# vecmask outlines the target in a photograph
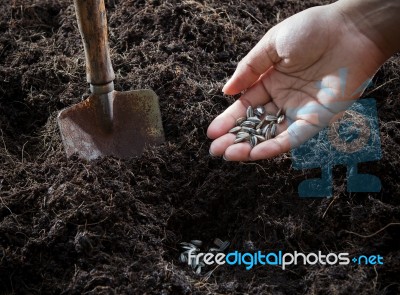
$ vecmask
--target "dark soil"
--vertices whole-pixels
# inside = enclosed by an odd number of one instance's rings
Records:
[[[400,194],[399,172],[400,56],[393,57],[378,73],[368,96],[378,100],[383,157],[379,162],[361,164],[360,170],[379,176],[383,187],[380,193],[346,193],[345,167],[336,167],[334,171],[335,183],[334,198],[300,199],[296,187],[303,179],[318,175],[318,170],[301,172],[292,169],[290,154],[258,163],[231,163],[209,157],[206,129],[212,119],[234,101],[234,97],[226,97],[221,94],[222,85],[233,72],[237,63],[256,43],[268,29],[282,19],[311,6],[322,5],[322,1],[272,0],[121,1],[108,9],[112,55],[118,90],[153,88],[159,96],[167,141],[164,145],[148,149],[142,157],[125,161],[109,158],[88,162],[75,158],[66,160],[55,120],[58,110],[78,102],[88,89],[85,79],[84,57],[72,2],[68,0],[15,0],[0,2],[0,294],[7,294],[261,294],[398,294],[400,290]],[[207,281],[195,275],[187,265],[179,263],[179,242],[199,239],[210,245],[215,237],[231,241],[231,250],[247,251],[251,248],[264,251],[347,252],[351,254],[381,254],[385,265],[375,266],[334,265],[292,266],[285,271],[277,267],[257,267],[249,271],[240,266],[220,266]]]

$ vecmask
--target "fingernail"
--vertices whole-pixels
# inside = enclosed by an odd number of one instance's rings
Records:
[[[227,82],[225,84],[222,89],[222,92],[225,93],[227,89],[232,78],[233,77],[229,78]]]
[[[230,161],[225,157],[225,153],[223,156],[223,160],[228,161]]]
[[[226,83],[222,89],[222,91],[224,94],[227,86],[227,85]]]
[[[209,151],[210,156],[213,157],[217,157],[211,152],[211,148]]]

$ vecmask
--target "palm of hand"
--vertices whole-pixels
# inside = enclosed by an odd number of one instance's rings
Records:
[[[222,155],[228,160],[241,161],[264,159],[275,156],[303,143],[328,124],[337,113],[346,109],[352,101],[360,96],[366,85],[362,83],[372,77],[384,60],[380,51],[374,44],[345,21],[340,14],[324,9],[326,7],[317,7],[302,12],[284,21],[272,29],[242,61],[235,73],[224,89],[227,94],[234,94],[247,89],[241,98],[210,124],[208,135],[211,139],[215,139],[210,148],[210,153],[217,156]],[[278,128],[278,136],[252,148],[246,143],[233,144],[235,136],[226,132],[234,126],[236,118],[243,116],[248,105],[265,105],[267,112],[274,113],[279,109],[284,109],[287,119]]]

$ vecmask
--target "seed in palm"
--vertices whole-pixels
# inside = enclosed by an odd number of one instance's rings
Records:
[[[229,134],[230,133],[236,134],[236,138],[234,141],[234,143],[248,142],[252,148],[258,144],[265,141],[275,137],[277,134],[278,125],[282,123],[286,119],[282,109],[279,109],[275,115],[271,114],[267,114],[264,106],[258,106],[254,108],[249,106],[246,111],[246,117],[241,117],[236,120],[236,126],[229,130]]]

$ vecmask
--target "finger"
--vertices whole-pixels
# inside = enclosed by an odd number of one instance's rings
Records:
[[[252,148],[248,142],[242,142],[244,143],[240,143],[228,146],[224,154],[224,159],[227,161],[248,161],[249,159],[250,153]]]
[[[265,88],[266,87],[259,87],[251,88],[221,114],[212,121],[208,128],[207,132],[207,136],[211,139],[215,139],[225,134],[232,128],[236,125],[236,120],[241,117],[245,116],[247,108],[250,106],[254,107],[257,106],[267,104],[271,99]]]
[[[272,42],[272,31],[270,30],[244,58],[239,63],[233,75],[225,85],[222,90],[225,94],[233,95],[247,89],[255,83],[260,77],[264,73],[273,66],[274,63],[278,62],[274,42]]]
[[[235,135],[230,133],[228,133],[218,138],[212,142],[210,146],[209,153],[213,156],[219,157],[223,155],[224,155],[226,148],[233,144],[235,139]]]
[[[272,139],[266,141],[254,147],[251,151],[250,156],[251,160],[258,160],[271,158],[283,153],[287,152],[291,149],[295,148],[299,146],[311,138],[320,131],[322,127],[315,125],[303,120],[298,120],[292,124],[284,131],[276,137]]]

